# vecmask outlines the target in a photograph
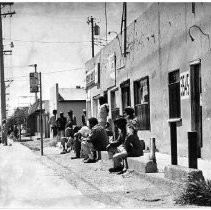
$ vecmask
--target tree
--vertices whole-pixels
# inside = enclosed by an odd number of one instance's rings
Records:
[[[15,111],[13,115],[9,118],[8,119],[8,127],[10,128],[14,126],[14,125],[18,125],[25,124],[26,122],[26,120],[29,114],[28,113],[29,107],[18,107]]]

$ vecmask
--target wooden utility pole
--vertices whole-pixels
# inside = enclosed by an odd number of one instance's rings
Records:
[[[42,111],[42,85],[41,76],[41,72],[39,73],[40,87],[40,126],[41,140],[41,156],[43,156],[43,126]]]
[[[92,57],[94,57],[94,21],[92,16],[91,19],[91,32],[92,46]]]
[[[8,15],[12,16],[16,12],[11,12],[3,13],[2,15],[2,7],[9,5],[11,6],[14,3],[6,3],[0,2],[0,77],[1,91],[0,95],[1,93],[1,122],[4,118],[6,121],[6,103],[5,86],[4,69],[4,57],[3,40],[2,23],[2,16],[6,17]],[[7,146],[7,136],[6,134],[2,136],[3,143],[4,142]]]
[[[94,57],[94,19],[91,15],[91,17],[88,17],[87,23],[90,24],[91,22],[91,38],[92,52],[92,57]]]
[[[124,57],[126,57],[126,53],[127,43],[127,3],[125,2],[123,3],[124,17]]]

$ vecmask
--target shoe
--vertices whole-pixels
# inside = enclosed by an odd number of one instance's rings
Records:
[[[123,170],[123,166],[121,166],[114,168],[110,168],[109,171],[111,173],[115,172],[119,172]]]
[[[59,154],[66,154],[67,152],[68,151],[64,150]]]
[[[75,157],[71,157],[71,159],[79,159],[81,157],[76,157],[78,156]]]
[[[88,159],[83,162],[86,163],[94,163],[97,162],[93,159],[89,159],[88,157]]]

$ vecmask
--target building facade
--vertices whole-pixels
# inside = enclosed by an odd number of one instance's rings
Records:
[[[39,98],[29,109],[29,115],[27,118],[27,129],[30,136],[35,136],[40,137],[41,129],[41,118],[40,114],[41,110],[40,107],[40,103]],[[49,100],[43,100],[42,103],[42,115],[43,133],[43,137],[45,138],[49,138],[50,136],[50,128],[48,123],[49,119]]]
[[[72,88],[59,88],[58,84],[55,84],[50,90],[50,115],[52,115],[53,110],[57,110],[57,117],[59,117],[59,113],[62,112],[63,112],[65,117],[67,117],[67,113],[71,110],[73,110],[73,114],[76,116],[77,124],[78,126],[82,126],[82,119],[83,109],[86,109],[86,93],[85,89],[80,87]]]
[[[139,130],[138,134],[141,140],[143,138],[148,146],[150,137],[156,137],[156,147],[161,153],[171,153],[171,137],[170,127],[176,124],[177,142],[177,153],[181,156],[188,156],[188,131],[197,131],[198,151],[198,157],[206,159],[211,159],[211,155],[210,151],[211,145],[211,82],[211,48],[210,44],[211,26],[211,4],[206,2],[200,3],[154,3],[142,14],[127,27],[126,56],[123,53],[123,35],[120,34],[100,51],[97,55],[86,63],[86,77],[87,99],[86,98],[88,116],[95,116],[98,108],[97,98],[101,95],[107,95],[108,101],[110,108],[110,116],[113,120],[118,114],[122,115],[125,107],[130,106],[134,107],[136,115],[139,121]]]

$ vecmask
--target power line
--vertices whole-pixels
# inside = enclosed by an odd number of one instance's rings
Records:
[[[49,74],[62,72],[76,70],[81,70],[85,68],[74,68],[76,69],[62,70],[58,71],[46,72],[41,73],[43,74]],[[11,79],[23,77],[28,77],[28,75],[22,75],[20,76],[7,78],[7,79]]]
[[[19,42],[32,43],[36,43],[51,44],[72,44],[85,43],[89,43],[92,41],[40,41],[26,40],[16,39],[11,40],[14,42]],[[5,39],[2,40],[6,40],[10,41],[10,39],[3,38]]]

